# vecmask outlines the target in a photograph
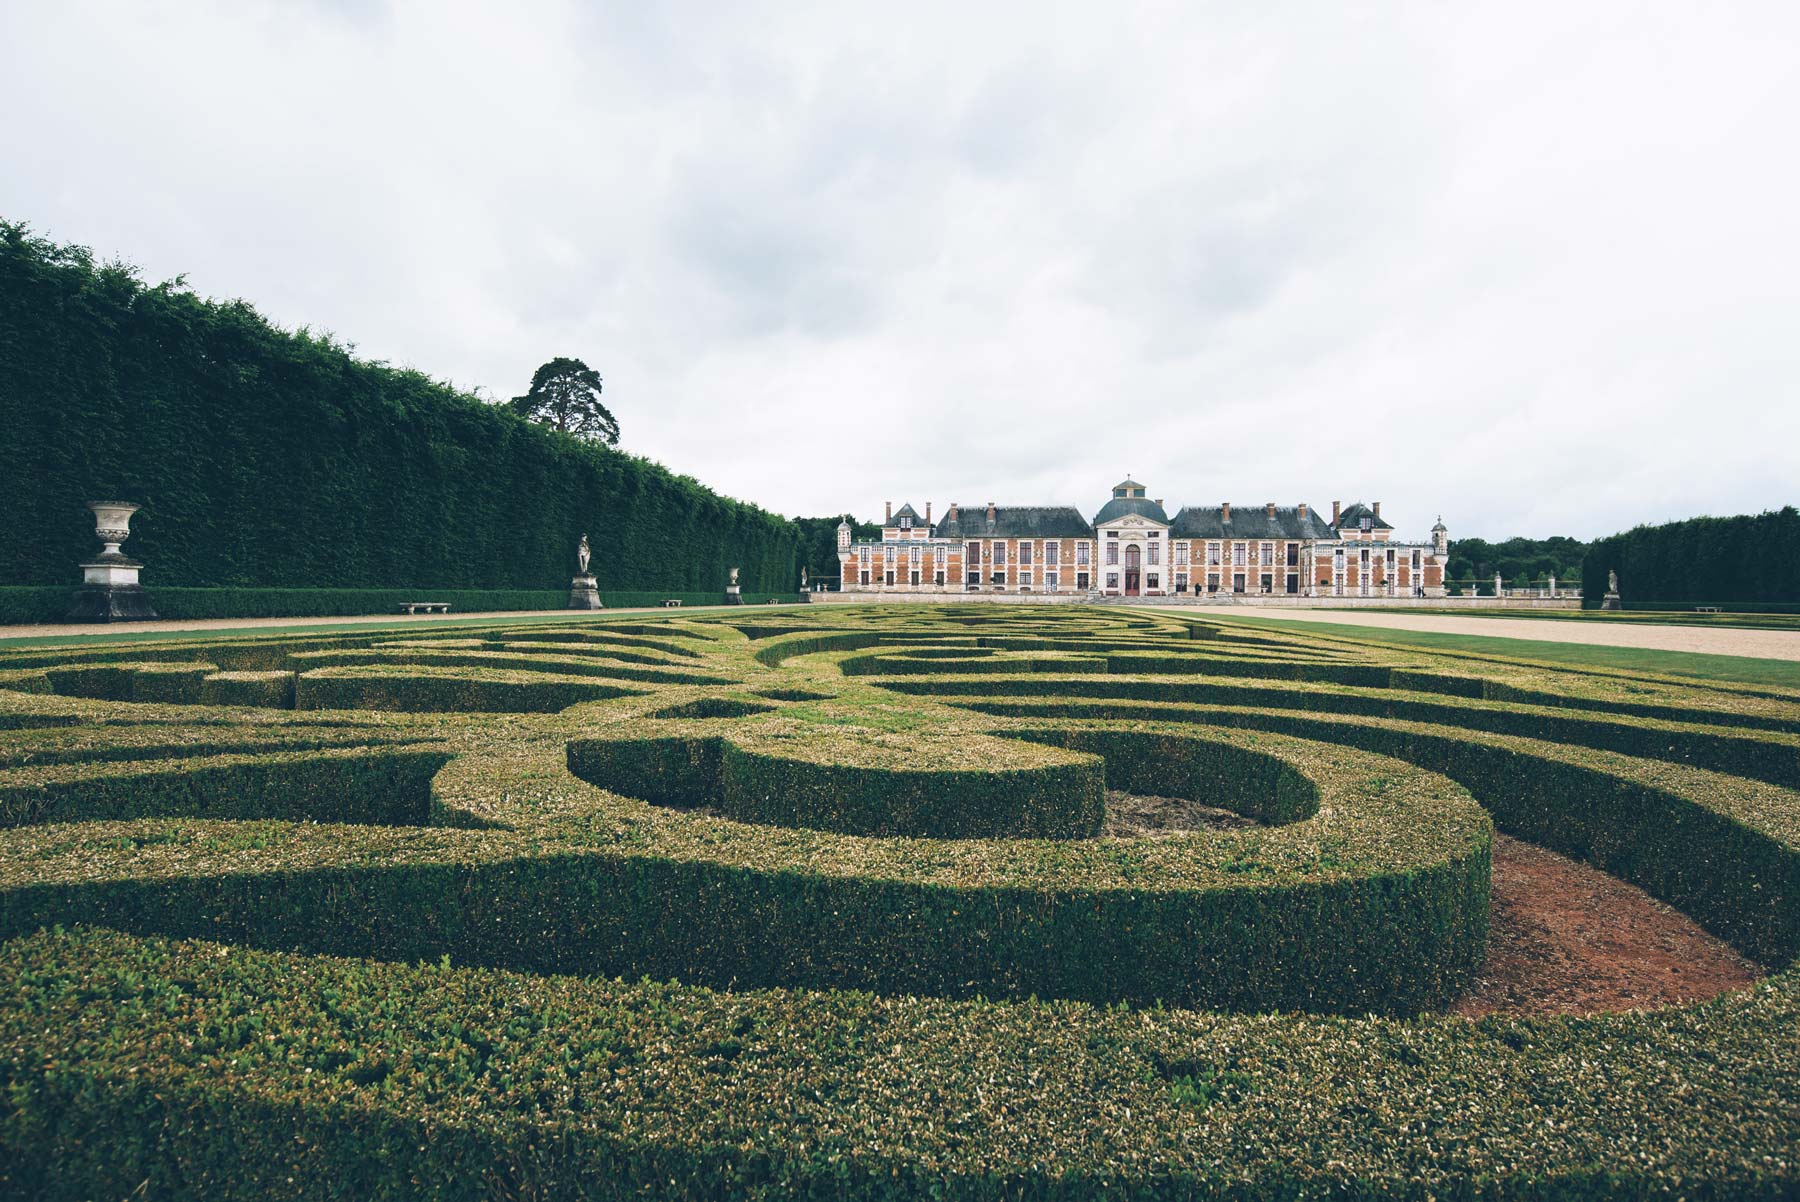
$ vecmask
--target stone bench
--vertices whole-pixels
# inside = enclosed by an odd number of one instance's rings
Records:
[[[1720,613],[1720,606],[1695,606],[1695,612],[1702,613]]]
[[[664,599],[661,604],[664,608],[677,608],[682,607],[682,600],[678,599]]]
[[[448,613],[451,607],[450,603],[436,602],[401,602],[398,607],[400,611],[408,614],[427,613]]]

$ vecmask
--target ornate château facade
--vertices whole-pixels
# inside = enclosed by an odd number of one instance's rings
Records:
[[[847,522],[838,528],[840,587],[845,592],[1069,592],[1119,596],[1241,595],[1246,596],[1443,597],[1449,533],[1440,519],[1424,543],[1399,542],[1376,504],[1333,505],[1329,521],[1308,506],[1184,507],[1171,520],[1159,499],[1147,499],[1144,486],[1127,478],[1090,521],[1073,507],[960,506],[953,501],[934,525],[929,502],[922,516],[908,503],[895,512],[889,503],[880,540],[855,541]]]

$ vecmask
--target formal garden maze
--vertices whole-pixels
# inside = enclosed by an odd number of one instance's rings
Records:
[[[1782,1198],[1800,1186],[1800,694],[1266,632],[1133,607],[821,606],[649,617],[601,616],[381,633],[238,636],[0,652],[0,1070],[5,1086],[0,1192],[14,1197],[629,1197]],[[1644,890],[1757,969],[1742,986],[1682,1004],[1578,1014],[1458,1012],[1488,956],[1497,838],[1548,848]]]

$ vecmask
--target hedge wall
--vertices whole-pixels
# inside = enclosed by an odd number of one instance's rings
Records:
[[[588,532],[602,590],[722,590],[729,566],[740,566],[745,591],[792,590],[798,579],[797,527],[776,515],[725,497],[647,460],[550,432],[419,373],[356,359],[331,337],[278,329],[246,303],[205,301],[173,282],[147,287],[127,265],[96,264],[88,251],[32,237],[23,226],[0,221],[0,513],[0,584],[74,585],[77,563],[97,550],[88,499],[122,499],[141,503],[127,551],[146,562],[146,585],[342,588],[566,589],[577,535]]]
[[[1728,517],[1700,517],[1658,526],[1644,526],[1592,542],[1583,561],[1583,605],[1598,608],[1606,593],[1609,570],[1618,572],[1621,600],[1630,608],[1701,604],[1760,611],[1800,608],[1800,511],[1791,505],[1776,511]]]

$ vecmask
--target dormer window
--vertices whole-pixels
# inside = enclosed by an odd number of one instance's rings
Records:
[[[1373,528],[1373,517],[1365,516],[1360,519],[1360,530],[1365,533],[1371,532]]]
[[[899,528],[903,530],[910,530],[912,527],[912,520],[910,516],[902,516],[899,520]],[[1366,520],[1365,522],[1365,529],[1367,529]]]

